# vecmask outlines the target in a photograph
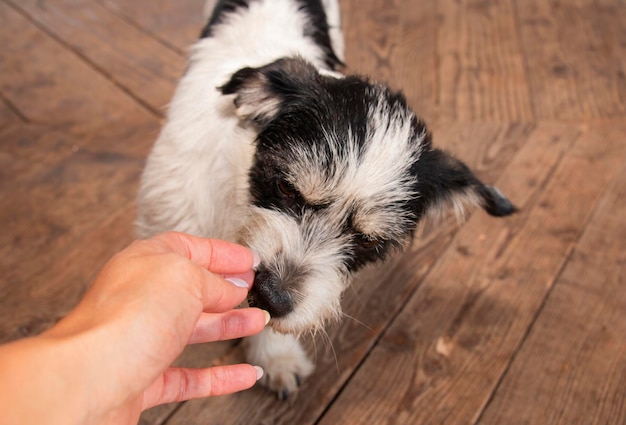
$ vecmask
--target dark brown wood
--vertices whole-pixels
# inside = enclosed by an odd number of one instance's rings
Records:
[[[186,53],[189,47],[198,37],[205,23],[204,14],[204,4],[210,1],[216,4],[217,0],[162,0],[140,1],[112,0],[96,0],[101,4],[117,14],[168,47],[174,48],[180,53]]]
[[[624,279],[626,122],[626,4],[619,0],[441,0],[341,0],[347,51],[347,72],[358,72],[403,90],[410,104],[432,127],[435,143],[459,155],[486,182],[495,183],[523,209],[516,216],[499,221],[477,210],[460,226],[452,217],[423,225],[409,250],[383,266],[365,269],[344,296],[345,320],[308,342],[317,370],[287,403],[259,388],[231,396],[156,407],[142,414],[141,424],[252,423],[319,424],[577,424],[620,425],[626,421],[626,327]],[[186,51],[203,27],[203,0],[23,0],[0,0],[0,343],[41,332],[71,310],[107,259],[132,240],[136,190],[144,160],[159,130],[164,109],[185,66]],[[242,361],[241,347],[228,342],[189,347],[176,363],[193,367]]]
[[[537,118],[584,119],[603,117],[624,117],[626,110],[625,64],[623,59],[626,47],[624,43],[624,19],[626,15],[626,5],[620,1],[595,2],[590,0],[555,2],[536,0],[525,1],[517,0],[516,4],[519,28],[533,103]]]
[[[104,75],[96,71],[64,46],[36,27],[18,11],[3,1],[0,5],[0,18],[3,24],[0,32],[3,42],[0,51],[0,64],[2,71],[0,78],[0,90],[5,98],[32,123],[44,124],[54,128],[71,129],[74,133],[89,126],[110,127],[113,122],[127,131],[143,119],[148,118],[151,114],[134,100],[122,92]]]
[[[441,119],[460,121],[484,120],[509,121],[526,121],[534,119],[533,115],[522,53],[515,20],[515,8],[512,0],[489,1],[481,0],[461,1],[448,0],[437,2],[437,63],[438,67],[437,96]]]
[[[581,424],[617,424],[626,422],[626,290],[626,268],[626,167],[608,188],[565,267],[533,328],[506,374],[496,394],[478,423],[482,425],[544,423],[568,425]]]
[[[154,111],[172,95],[177,75],[184,67],[184,57],[133,27],[106,9],[91,2],[20,2],[0,5],[2,49],[0,56],[3,72],[0,78],[2,104],[0,192],[2,196],[0,220],[9,231],[0,233],[0,311],[6,312],[0,332],[0,342],[37,334],[52,325],[74,305],[107,259],[133,239],[134,204],[139,176],[147,153],[157,135],[159,120]],[[192,347],[181,356],[179,363],[194,366],[205,366],[230,349],[230,342],[206,347]],[[144,416],[152,423],[169,415],[175,406],[165,406],[151,411]]]
[[[104,75],[156,114],[161,116],[165,106],[171,98],[176,83],[181,76],[186,65],[185,57],[151,37],[135,26],[121,19],[114,13],[97,2],[79,2],[68,0],[42,3],[36,0],[13,1],[12,4],[57,39],[61,40],[66,47],[77,54],[100,73]]]
[[[8,100],[0,97],[0,130],[7,126],[13,123],[22,122],[26,122],[26,118],[20,115],[20,114]]]
[[[65,282],[68,287],[76,284],[75,293],[56,299],[53,294],[59,290],[53,270],[59,267],[72,274],[86,265],[67,261],[67,253],[78,246],[84,251],[90,244],[88,239],[82,239],[84,246],[76,245],[81,238],[128,206],[135,199],[136,183],[147,151],[158,124],[155,118],[103,76],[38,28],[11,6],[0,2],[0,35],[2,39],[0,87],[2,96],[20,118],[1,130],[3,167],[1,180],[2,204],[0,211],[3,227],[10,230],[2,232],[0,271],[3,281],[0,291],[0,311],[9,312],[8,323],[0,330],[0,340],[4,341],[33,333],[43,328],[30,323],[51,323],[72,304],[87,282]],[[38,305],[38,309],[20,307],[25,305]]]
[[[437,81],[436,46],[436,2],[432,0],[413,2],[410,12],[405,11],[403,1],[376,0],[372,1],[342,1],[343,24],[347,48],[346,55],[347,71],[371,76],[375,80],[388,83],[393,89],[402,90],[417,113],[428,122],[434,122],[437,117],[436,100]],[[398,61],[402,61],[407,66],[397,67],[393,65]]]

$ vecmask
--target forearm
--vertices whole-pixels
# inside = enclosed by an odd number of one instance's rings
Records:
[[[76,351],[76,342],[71,338],[51,338],[43,336],[22,340],[0,347],[0,423],[8,424],[81,424],[90,422],[90,414],[88,406],[89,395],[82,376],[84,361]]]

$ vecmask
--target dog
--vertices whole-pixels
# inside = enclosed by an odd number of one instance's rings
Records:
[[[250,295],[250,304],[271,312],[270,327],[247,341],[247,361],[266,370],[262,383],[283,399],[298,389],[301,380],[312,373],[313,366],[297,337],[341,316],[340,299],[354,273],[368,263],[380,261],[409,244],[419,222],[429,213],[450,207],[460,213],[468,203],[483,207],[492,216],[507,216],[516,210],[510,201],[496,189],[481,182],[461,160],[433,146],[430,132],[408,105],[403,95],[365,77],[341,75],[344,46],[337,0],[218,0],[199,40],[192,46],[188,66],[170,105],[166,121],[149,156],[141,180],[138,202],[137,234],[143,238],[169,230],[234,241],[252,248],[261,258]]]

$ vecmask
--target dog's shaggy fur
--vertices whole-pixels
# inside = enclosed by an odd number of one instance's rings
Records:
[[[355,76],[344,77],[336,72],[344,55],[337,0],[222,0],[217,3],[199,41],[193,46],[189,65],[170,106],[168,118],[148,160],[141,183],[137,228],[140,236],[146,237],[169,229],[239,242],[253,248],[262,258],[251,294],[251,304],[268,310],[272,314],[271,328],[249,339],[248,360],[265,368],[264,383],[283,397],[297,388],[300,379],[310,374],[313,367],[294,335],[317,329],[340,314],[340,300],[353,272],[365,264],[382,259],[395,248],[402,248],[409,241],[420,219],[430,211],[450,204],[459,210],[465,202],[476,203],[495,216],[509,215],[515,209],[501,193],[479,181],[463,163],[433,146],[426,126],[407,105],[403,96],[380,84]]]

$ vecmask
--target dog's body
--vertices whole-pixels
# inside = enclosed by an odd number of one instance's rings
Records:
[[[207,237],[227,239],[250,246],[262,257],[252,292],[252,303],[272,313],[272,328],[249,340],[248,361],[265,369],[264,383],[284,397],[297,388],[300,379],[310,374],[313,367],[294,335],[315,329],[340,314],[340,298],[353,272],[363,265],[382,258],[393,248],[407,244],[419,220],[430,210],[446,204],[459,205],[462,199],[482,206],[492,215],[509,215],[515,208],[496,190],[479,182],[462,162],[433,147],[425,126],[408,107],[402,95],[359,77],[343,77],[335,72],[344,55],[337,0],[220,0],[192,52],[189,66],[171,103],[168,118],[150,156],[142,178],[137,226],[139,235],[145,237],[171,229]]]

